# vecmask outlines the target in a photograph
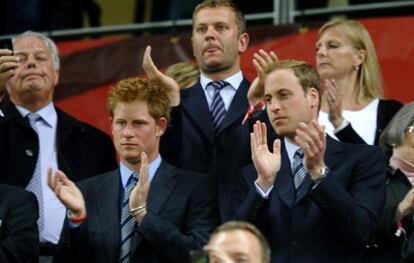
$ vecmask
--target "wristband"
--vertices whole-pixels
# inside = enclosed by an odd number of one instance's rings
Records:
[[[67,213],[68,218],[71,222],[77,224],[75,223],[80,223],[84,221],[85,219],[86,221],[87,215],[85,211],[85,214],[83,216],[77,217],[73,217],[73,214],[71,210],[68,210]]]
[[[137,211],[142,209],[145,208],[145,209],[147,208],[147,204],[142,204],[144,205],[140,205],[136,207],[129,210],[130,213],[133,214]]]
[[[134,216],[138,216],[144,213],[145,212],[147,212],[147,208],[145,207],[139,210],[137,210],[131,214]]]

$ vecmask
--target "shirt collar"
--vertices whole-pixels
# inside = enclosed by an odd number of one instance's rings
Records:
[[[286,150],[290,161],[292,164],[294,156],[295,153],[300,147],[295,144],[286,137],[284,137],[284,141]]]
[[[41,109],[36,112],[35,113],[39,114],[42,118],[43,121],[51,127],[54,128],[57,124],[57,115],[56,110],[52,102],[47,105]],[[15,105],[20,114],[25,118],[28,114],[32,113],[30,111],[23,107],[18,105]]]
[[[241,71],[238,71],[238,72],[227,78],[223,80],[227,82],[236,90],[237,90],[243,80],[243,75]],[[200,74],[200,83],[203,89],[205,90],[209,82],[215,81],[202,74]]]
[[[129,178],[134,171],[130,170],[121,160],[120,165],[121,180],[123,188],[125,188]],[[150,183],[155,176],[155,174],[158,169],[160,165],[162,160],[160,155],[158,154],[155,160],[150,163],[149,166],[149,177]]]

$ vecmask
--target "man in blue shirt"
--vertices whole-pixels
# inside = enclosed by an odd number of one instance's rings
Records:
[[[189,250],[199,249],[207,243],[210,233],[218,221],[215,188],[210,177],[204,175],[178,169],[163,161],[159,153],[159,141],[168,124],[170,108],[170,100],[164,88],[160,87],[153,81],[132,78],[121,81],[110,92],[108,100],[108,109],[110,116],[114,144],[120,159],[120,169],[80,182],[77,187],[59,170],[54,178],[49,170],[49,184],[59,198],[68,209],[68,221],[64,228],[56,257],[56,262],[136,262],[169,262],[173,259],[177,262],[186,262],[189,258]],[[134,186],[134,180],[139,182]]]

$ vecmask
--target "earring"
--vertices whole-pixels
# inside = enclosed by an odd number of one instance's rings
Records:
[[[353,66],[354,71],[359,71],[359,66],[357,65],[355,66]]]

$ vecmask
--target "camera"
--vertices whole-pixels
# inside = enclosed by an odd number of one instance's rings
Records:
[[[7,49],[13,51],[13,43],[11,38],[6,38],[4,39],[0,39],[0,49]]]

